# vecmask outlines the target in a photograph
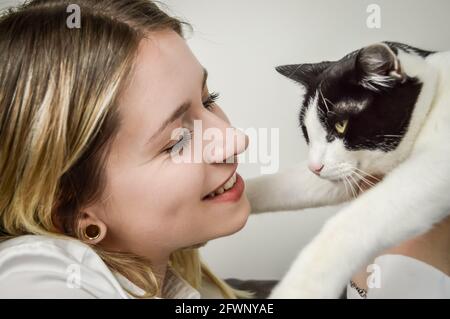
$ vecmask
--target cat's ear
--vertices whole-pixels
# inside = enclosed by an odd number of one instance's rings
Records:
[[[316,82],[317,77],[326,69],[331,65],[331,62],[326,61],[326,62],[306,64],[296,64],[277,66],[276,71],[290,79],[291,79],[307,88],[313,87]]]
[[[393,50],[386,43],[379,43],[377,44],[371,45],[360,50],[356,56],[356,62],[355,66],[358,74],[359,83],[366,88],[375,91],[379,91],[380,89],[393,87],[397,83],[406,81],[406,75],[402,70],[399,59]]]

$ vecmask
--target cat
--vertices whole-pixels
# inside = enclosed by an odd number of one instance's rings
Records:
[[[338,298],[352,275],[379,252],[423,233],[450,214],[450,96],[450,52],[427,51],[396,42],[380,42],[355,51],[336,61],[281,66],[276,68],[278,72],[302,86],[305,92],[299,117],[300,127],[309,149],[308,161],[286,171],[271,175],[264,175],[247,181],[246,187],[253,213],[303,209],[347,202],[351,202],[327,221],[319,233],[298,255],[285,276],[274,289],[269,298]],[[371,184],[377,176],[384,176],[382,180],[356,198],[355,193],[361,183]]]

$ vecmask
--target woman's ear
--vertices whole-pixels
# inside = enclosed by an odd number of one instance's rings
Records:
[[[81,216],[79,220],[78,227],[80,227],[81,232],[82,236],[81,240],[86,243],[93,244],[97,244],[101,242],[105,237],[107,232],[107,228],[106,224],[99,219],[91,210],[86,210],[81,212]]]

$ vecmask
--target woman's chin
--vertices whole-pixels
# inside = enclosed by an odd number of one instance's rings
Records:
[[[240,200],[240,205],[230,214],[224,214],[226,220],[222,222],[223,227],[220,231],[221,235],[217,237],[222,237],[231,235],[243,229],[246,224],[250,214],[251,210],[250,204],[245,194]]]

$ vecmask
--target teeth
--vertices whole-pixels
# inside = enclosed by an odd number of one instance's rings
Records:
[[[212,198],[216,196],[217,195],[223,194],[226,191],[232,188],[236,182],[236,173],[234,173],[232,177],[220,188],[214,192],[210,193],[208,196],[208,198]]]
[[[226,190],[230,189],[231,188],[232,188],[236,181],[236,176],[234,173],[233,176],[227,181],[223,187]]]

